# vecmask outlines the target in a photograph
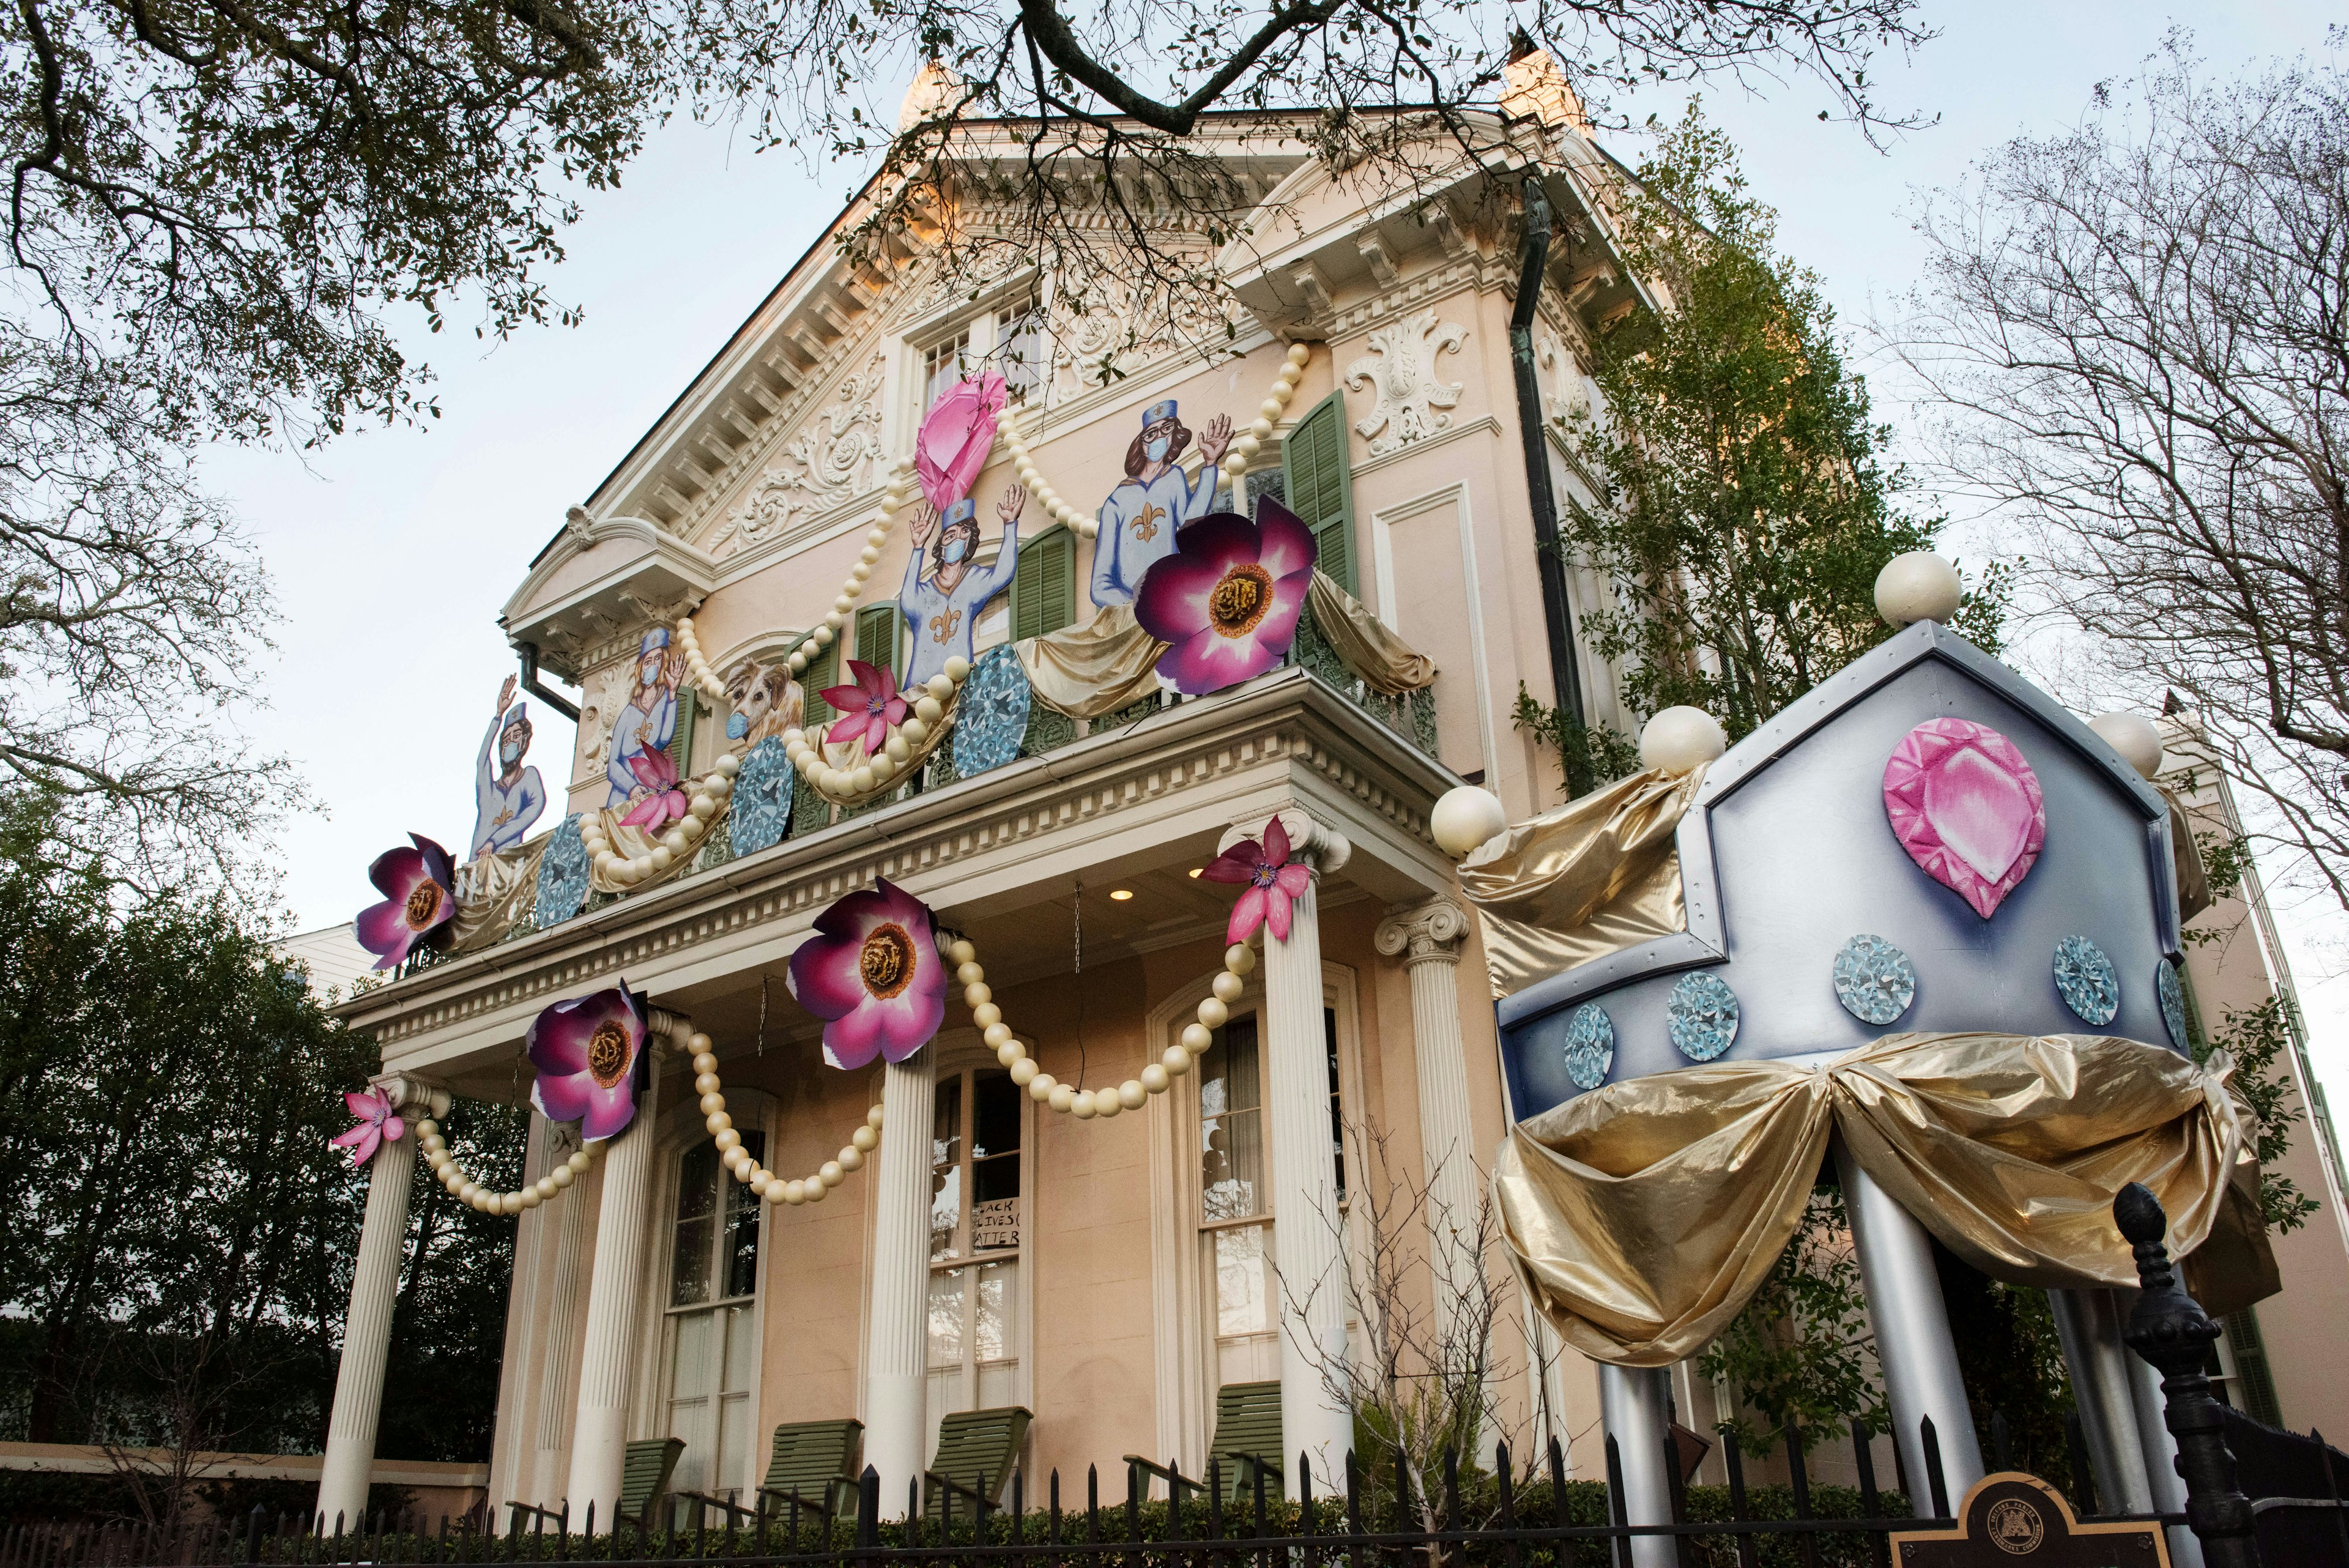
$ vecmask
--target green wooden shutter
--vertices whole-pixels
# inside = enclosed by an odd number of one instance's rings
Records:
[[[699,704],[694,691],[688,686],[678,692],[676,699],[676,716],[671,741],[665,750],[680,779],[689,777],[691,770],[691,753],[696,717]]]
[[[897,668],[900,617],[896,606],[892,603],[868,606],[857,610],[854,625],[856,659],[877,668],[888,669],[895,674]]]
[[[821,697],[821,691],[840,683],[837,673],[839,645],[836,641],[822,650],[802,677],[803,695],[803,726],[811,732],[830,722],[837,711]]]
[[[1358,591],[1352,534],[1352,514],[1347,433],[1342,393],[1335,390],[1300,421],[1282,442],[1282,464],[1286,505],[1314,531],[1319,568],[1351,593]]]
[[[1015,641],[1032,638],[1062,628],[1073,620],[1074,535],[1066,528],[1053,528],[1022,546],[1011,587],[1011,637]]]

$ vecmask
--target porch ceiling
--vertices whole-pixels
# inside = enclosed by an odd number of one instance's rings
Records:
[[[530,1020],[549,1003],[626,979],[662,1005],[720,1029],[755,1022],[761,974],[772,976],[769,1039],[813,1033],[780,985],[788,958],[832,900],[882,876],[905,887],[979,940],[991,977],[1009,984],[1067,967],[1074,889],[1082,885],[1088,954],[1142,950],[1211,932],[1223,921],[1227,901],[1185,875],[1211,857],[1222,831],[1291,805],[1339,828],[1355,846],[1331,892],[1396,901],[1451,885],[1450,865],[1427,836],[1426,812],[1454,777],[1302,669],[1287,669],[1215,699],[1183,703],[1140,723],[862,816],[568,921],[553,929],[435,966],[343,1005],[341,1015],[379,1040],[386,1069],[417,1072],[487,1098],[510,1098],[519,1086],[512,1061]]]

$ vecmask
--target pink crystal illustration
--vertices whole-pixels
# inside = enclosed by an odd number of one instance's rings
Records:
[[[1963,898],[1987,920],[2029,873],[2044,844],[2046,825],[2042,789],[2029,763],[2009,739],[1986,724],[1948,716],[1917,725],[1893,750],[1883,776],[1883,800],[1895,837],[1921,868]]]

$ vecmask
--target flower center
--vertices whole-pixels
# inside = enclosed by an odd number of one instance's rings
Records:
[[[911,981],[915,966],[914,942],[904,928],[894,922],[876,927],[864,940],[859,953],[860,976],[868,992],[876,1000],[889,1000],[901,992]]]
[[[1258,888],[1271,888],[1277,880],[1278,867],[1268,865],[1259,865],[1251,873],[1251,881]]]
[[[588,1072],[602,1087],[610,1088],[618,1083],[631,1064],[631,1052],[626,1032],[616,1023],[606,1022],[595,1027],[589,1040],[586,1051]]]
[[[412,929],[421,930],[430,924],[441,907],[443,893],[439,884],[428,879],[417,887],[409,895],[404,907],[404,919]]]
[[[1247,563],[1232,566],[1211,591],[1208,606],[1209,623],[1217,633],[1226,638],[1237,638],[1250,632],[1264,619],[1272,604],[1272,579],[1268,571],[1256,563]]]

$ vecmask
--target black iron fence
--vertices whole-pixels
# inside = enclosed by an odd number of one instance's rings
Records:
[[[1002,1508],[959,1484],[909,1490],[905,1519],[884,1520],[878,1475],[867,1469],[853,1518],[767,1495],[730,1507],[702,1500],[666,1500],[653,1527],[601,1528],[592,1514],[500,1526],[500,1510],[428,1521],[415,1514],[356,1521],[252,1514],[192,1531],[28,1528],[0,1536],[0,1568],[124,1564],[595,1563],[705,1561],[806,1568],[908,1568],[947,1561],[1040,1568],[1633,1568],[1635,1541],[1661,1539],[1680,1568],[1889,1568],[1891,1532],[1952,1527],[1937,1439],[1928,1420],[1920,1431],[1928,1462],[1922,1518],[1901,1491],[1879,1490],[1867,1427],[1848,1433],[1857,1487],[1815,1484],[1802,1432],[1782,1433],[1785,1483],[1749,1484],[1734,1434],[1723,1434],[1726,1486],[1687,1485],[1678,1445],[1668,1437],[1661,1458],[1671,1496],[1671,1522],[1634,1526],[1626,1520],[1620,1450],[1607,1439],[1608,1480],[1571,1480],[1556,1441],[1528,1474],[1500,1447],[1491,1470],[1463,1474],[1454,1456],[1427,1478],[1399,1453],[1365,1466],[1350,1454],[1338,1484],[1326,1487],[1300,1458],[1293,1501],[1256,1465],[1237,1482],[1219,1468],[1168,1485],[1128,1466],[1123,1498],[1103,1501],[1098,1469],[1088,1469],[1080,1502],[1051,1471],[1039,1497],[1015,1473]]]

